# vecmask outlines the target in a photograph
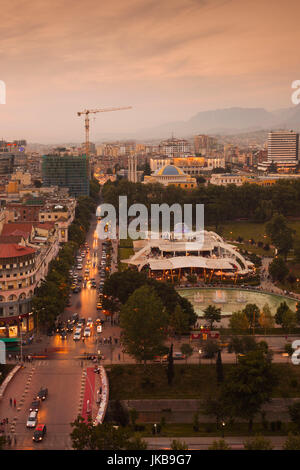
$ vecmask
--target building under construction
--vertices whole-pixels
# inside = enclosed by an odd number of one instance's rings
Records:
[[[84,155],[80,156],[68,155],[52,155],[44,155],[42,158],[42,170],[43,186],[49,187],[50,186],[56,186],[66,188],[68,188],[70,196],[72,196],[76,198],[80,196],[89,196],[89,183],[90,171],[89,158]]]

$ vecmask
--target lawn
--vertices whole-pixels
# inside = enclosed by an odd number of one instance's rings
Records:
[[[174,365],[175,375],[172,386],[168,386],[166,372],[166,365],[162,364],[149,364],[145,370],[143,365],[115,365],[107,366],[110,386],[110,399],[114,400],[119,399],[161,399],[165,398],[176,399],[203,399],[216,396],[217,385],[216,378],[216,368],[215,364],[203,364],[199,365],[182,363]],[[278,378],[278,384],[274,390],[273,397],[286,397],[284,398],[300,397],[300,367],[290,364],[273,364],[274,369]],[[235,367],[235,364],[223,364],[225,380],[228,372]]]
[[[256,242],[262,242],[265,244],[270,244],[270,239],[266,235],[265,227],[267,223],[258,223],[246,221],[236,221],[234,222],[226,223],[222,224],[218,233],[227,240],[230,241],[237,240],[238,236],[239,237],[243,238],[243,242],[236,245],[240,248],[254,253],[259,255],[272,256],[274,251],[271,249],[267,251],[260,247],[256,245],[252,245],[248,240],[252,239]],[[295,237],[300,238],[300,221],[290,221],[287,225],[295,231],[296,233]],[[205,229],[215,231],[215,227],[209,226]]]

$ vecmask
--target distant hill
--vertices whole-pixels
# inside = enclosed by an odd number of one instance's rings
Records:
[[[271,112],[261,108],[247,108],[235,107],[222,109],[218,109],[200,112],[193,116],[187,121],[177,121],[168,123],[148,129],[143,129],[137,132],[136,137],[141,138],[142,136],[149,138],[170,136],[173,133],[178,136],[187,136],[200,133],[221,134],[233,134],[243,132],[253,132],[265,129],[287,129],[300,130],[300,105]]]

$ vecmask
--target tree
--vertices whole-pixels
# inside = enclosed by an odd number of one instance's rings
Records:
[[[232,330],[236,331],[241,330],[245,330],[249,329],[249,322],[245,312],[241,311],[236,311],[238,312],[233,312],[229,320],[229,326]]]
[[[115,427],[110,423],[99,424],[96,426],[93,425],[91,417],[87,418],[89,422],[85,423],[84,418],[79,415],[71,425],[73,429],[71,433],[72,447],[76,450],[126,450],[130,444],[130,438],[131,436],[129,430],[121,427]]]
[[[168,362],[167,373],[168,385],[172,385],[173,380],[174,376],[174,372],[173,353],[173,344],[171,344],[171,345],[168,356]]]
[[[300,263],[300,241],[299,237],[296,241],[295,239],[294,246],[294,259],[296,263]]]
[[[139,412],[134,408],[132,408],[129,410],[130,420],[133,427],[134,428],[135,428],[136,422],[139,416]]]
[[[214,440],[212,444],[209,446],[208,450],[231,450],[231,448],[224,439],[219,439],[221,440]]]
[[[221,356],[221,351],[219,348],[217,355],[216,365],[217,381],[218,384],[222,383],[224,379],[223,368],[223,366]]]
[[[296,426],[299,431],[300,429],[300,401],[297,401],[288,407],[289,413],[291,420]]]
[[[275,327],[274,326],[275,321],[268,304],[265,304],[263,307],[262,311],[260,312],[259,323],[262,328],[264,328],[265,336],[266,334],[266,329],[271,328]]]
[[[213,339],[209,339],[205,341],[203,345],[203,356],[204,358],[213,359],[218,351],[219,350],[219,346],[216,341],[212,340]]]
[[[298,435],[294,435],[290,433],[284,444],[283,449],[284,450],[300,450],[300,436]]]
[[[163,343],[166,338],[167,334],[168,317],[161,301],[153,289],[147,286],[143,286],[135,290],[121,310],[120,315],[120,325],[122,329],[122,343],[127,353],[134,357],[138,361],[143,361],[146,366],[146,360],[152,360],[154,356],[162,354],[165,350]]]
[[[282,316],[282,327],[287,330],[288,330],[289,334],[291,332],[289,331],[297,325],[297,314],[290,309],[289,309],[285,311]]]
[[[223,385],[221,393],[221,401],[230,409],[233,416],[243,419],[249,420],[249,429],[251,432],[254,415],[259,412],[263,404],[270,400],[271,394],[276,382],[276,377],[273,371],[270,359],[266,353],[261,349],[249,352],[244,356],[239,357],[237,366],[228,374],[226,381]]]
[[[275,318],[276,325],[277,324],[282,326],[283,322],[283,317],[285,313],[290,309],[285,301],[280,303],[279,307],[278,307],[274,318]]]
[[[189,330],[189,325],[188,320],[186,315],[183,311],[181,305],[177,304],[175,309],[173,313],[172,313],[170,317],[169,324],[174,333],[179,335],[180,338],[183,333],[190,331]]]
[[[124,427],[128,426],[129,422],[129,413],[120,400],[115,400],[113,407],[113,417],[115,422],[119,425],[123,427]]]
[[[135,436],[128,441],[126,446],[126,450],[147,450],[148,446],[147,442],[144,440],[139,436]]]
[[[274,246],[277,248],[279,254],[282,254],[286,260],[286,258],[289,251],[293,246],[293,234],[295,231],[291,229],[287,226],[287,222],[284,216],[276,214],[272,218],[266,225],[266,232]]]
[[[220,422],[221,422],[226,418],[230,416],[230,411],[226,406],[226,404],[221,401],[220,397],[215,398],[217,399],[212,399],[210,398],[205,401],[203,406],[202,411],[205,415],[212,416],[216,419],[216,424],[218,429]]]
[[[275,257],[269,266],[269,272],[273,280],[274,281],[278,281],[283,282],[285,278],[286,278],[289,272],[288,268],[285,263],[282,257]]]
[[[257,349],[257,344],[255,338],[252,336],[244,336],[240,337],[236,336],[232,336],[232,337],[228,345],[228,352],[230,353],[234,352],[237,358],[239,354],[245,354],[251,351],[253,351]]]
[[[171,450],[188,450],[188,446],[186,442],[174,439],[171,443]]]
[[[259,323],[260,311],[257,305],[255,304],[247,304],[245,308],[243,310],[247,318],[249,323],[249,327],[254,329],[255,327],[259,326]]]
[[[6,443],[6,437],[4,436],[0,436],[0,450],[3,450]]]
[[[255,437],[244,442],[244,449],[247,450],[272,450],[273,448],[270,439],[268,439],[262,436],[255,436]]]
[[[212,305],[209,305],[204,311],[204,313],[203,318],[209,323],[210,327],[210,329],[213,329],[213,323],[216,322],[220,322],[221,320],[221,309],[216,307]]]

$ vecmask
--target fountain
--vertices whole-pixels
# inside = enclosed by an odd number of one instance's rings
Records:
[[[227,301],[226,293],[224,292],[225,291],[217,290],[214,295],[213,300],[216,303],[226,303]]]
[[[198,292],[194,294],[193,299],[195,303],[201,303],[204,301],[204,297],[203,294],[201,294]]]
[[[239,291],[236,297],[237,302],[242,303],[246,303],[247,299],[247,297],[244,292],[240,291]]]

